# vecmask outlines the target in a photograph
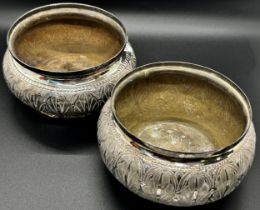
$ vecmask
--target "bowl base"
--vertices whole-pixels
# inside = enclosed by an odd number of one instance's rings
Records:
[[[214,140],[211,136],[209,132],[204,129],[199,125],[192,122],[187,121],[175,120],[171,120],[169,121],[159,121],[155,122],[145,123],[138,127],[136,131],[137,136],[145,141],[150,144],[157,147],[169,150],[181,152],[202,152],[215,150],[217,146],[215,145]]]

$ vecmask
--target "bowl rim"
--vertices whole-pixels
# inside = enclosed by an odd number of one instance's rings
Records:
[[[49,76],[61,78],[70,78],[84,76],[99,73],[105,73],[102,71],[105,71],[104,67],[112,65],[113,62],[117,60],[124,50],[128,41],[128,38],[126,30],[123,24],[114,14],[107,11],[101,8],[94,6],[86,4],[80,3],[73,3],[67,2],[65,3],[58,3],[48,4],[43,6],[37,7],[28,11],[16,19],[12,24],[7,33],[6,41],[8,50],[13,58],[21,65],[30,70],[39,74]],[[78,70],[71,72],[64,72],[50,71],[39,68],[34,67],[21,60],[16,54],[11,46],[11,35],[15,28],[24,20],[37,13],[51,9],[59,9],[61,8],[69,8],[84,9],[96,12],[106,16],[116,23],[121,28],[123,41],[121,47],[116,54],[106,61],[98,65],[91,67]]]
[[[156,155],[166,157],[166,158],[187,159],[202,160],[212,158],[219,158],[223,156],[227,155],[233,152],[233,148],[239,143],[241,142],[247,133],[251,125],[252,121],[252,110],[250,102],[248,98],[241,88],[234,82],[226,76],[219,72],[210,68],[196,64],[187,62],[179,61],[161,61],[147,64],[139,67],[134,70],[123,77],[119,80],[113,89],[111,96],[111,103],[112,115],[114,120],[119,127],[127,136],[141,147],[146,150]],[[145,72],[153,69],[156,71],[161,71],[156,69],[163,67],[166,67],[165,71],[178,71],[184,73],[185,71],[181,70],[167,69],[167,67],[177,67],[179,66],[190,68],[195,71],[193,72],[188,72],[189,75],[199,75],[194,73],[199,71],[215,77],[225,82],[227,86],[222,86],[231,88],[235,91],[241,96],[242,101],[236,96],[234,96],[237,101],[241,104],[243,100],[246,110],[245,116],[246,120],[246,124],[244,129],[241,135],[230,144],[226,146],[219,149],[203,152],[182,152],[169,150],[158,147],[148,143],[141,139],[137,137],[131,132],[127,128],[120,120],[117,115],[115,104],[117,96],[120,91],[125,85],[129,84],[133,80],[129,80],[133,75],[143,72],[149,76],[149,72]],[[124,85],[120,88],[121,84],[128,80]],[[204,77],[200,75],[202,78]]]

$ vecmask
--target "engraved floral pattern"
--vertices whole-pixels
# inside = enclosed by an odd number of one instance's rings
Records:
[[[238,186],[252,164],[255,150],[255,133],[253,123],[244,138],[240,143],[233,148],[233,152],[223,159],[217,159],[212,162],[205,163],[199,162],[177,162],[161,159],[131,144],[131,140],[121,132],[119,128],[115,123],[113,119],[109,100],[103,108],[98,123],[98,134],[99,146],[102,158],[105,164],[112,174],[126,187],[140,196],[153,201],[169,205],[180,206],[187,206],[200,205],[217,200],[229,194]]]
[[[136,64],[136,59],[131,45],[128,43],[125,49],[119,58],[111,65],[107,67],[107,72],[93,79],[93,77],[70,80],[55,80],[52,78],[44,77],[29,70],[20,65],[12,58],[11,54],[7,51],[4,58],[3,67],[4,76],[8,86],[12,93],[24,103],[42,113],[54,117],[63,117],[67,118],[87,115],[93,111],[99,109],[110,95],[113,87],[118,80],[130,71],[134,69]]]

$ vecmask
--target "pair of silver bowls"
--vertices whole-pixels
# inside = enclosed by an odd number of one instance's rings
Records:
[[[254,157],[256,136],[252,119],[251,107],[248,99],[241,89],[228,78],[211,69],[190,63],[178,62],[160,62],[146,65],[135,69],[136,59],[123,25],[114,15],[96,7],[82,4],[64,3],[44,6],[33,10],[20,17],[11,27],[7,36],[8,47],[3,60],[4,77],[11,92],[24,103],[41,113],[51,117],[66,118],[83,117],[101,108],[104,103],[98,123],[98,141],[102,158],[109,171],[127,188],[142,197],[160,203],[176,206],[187,206],[200,205],[218,200],[233,191],[243,179],[251,165]]]

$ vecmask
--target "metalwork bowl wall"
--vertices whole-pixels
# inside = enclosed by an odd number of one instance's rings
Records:
[[[100,109],[106,100],[110,95],[113,88],[116,82],[127,73],[134,69],[136,62],[133,50],[130,44],[128,43],[119,59],[113,63],[113,65],[106,67],[107,69],[106,73],[98,76],[99,77],[91,77],[61,80],[38,74],[27,69],[18,63],[12,58],[11,54],[7,51],[4,58],[3,65],[3,71],[5,80],[12,93],[20,100],[27,105],[45,115],[52,117],[65,118],[82,117],[89,114],[94,111]]]
[[[122,128],[115,114],[117,108],[115,104],[117,97],[114,95],[120,95],[123,91],[118,83],[110,100],[106,103],[101,112],[98,124],[98,138],[100,151],[102,159],[108,169],[115,177],[120,182],[131,191],[142,197],[152,201],[168,205],[179,206],[188,206],[201,205],[215,201],[224,197],[233,191],[242,181],[251,166],[254,157],[256,136],[253,123],[251,122],[250,111],[250,105],[244,98],[240,98],[245,104],[246,111],[249,115],[247,117],[248,123],[245,127],[245,135],[241,134],[241,138],[237,141],[231,142],[221,150],[212,151],[209,153],[201,151],[192,153],[178,152],[171,150],[156,150],[160,147],[149,147],[152,145],[146,145],[145,139],[138,139],[138,137],[130,135],[125,129],[128,128],[125,122]],[[168,63],[152,64],[139,68],[134,72],[129,74],[137,75],[137,71],[144,69],[164,67],[165,64],[167,68],[172,65],[172,69],[179,66],[190,68],[192,64],[174,62]],[[129,75],[120,80],[121,85],[125,81],[131,83],[135,80]],[[145,74],[149,79],[149,70]],[[237,88],[238,95],[243,96]],[[230,91],[233,88],[231,82]],[[210,75],[215,73],[210,71]],[[136,117],[134,115],[130,121]],[[200,69],[200,66],[195,67]],[[136,98],[139,98],[137,93]]]
[[[22,16],[14,23],[10,29],[7,37],[8,47],[3,60],[3,74],[9,88],[14,95],[24,103],[43,114],[53,117],[62,118],[67,118],[82,117],[89,114],[95,110],[99,109],[110,95],[113,87],[118,80],[130,71],[134,69],[136,64],[136,58],[123,25],[114,15],[99,8],[88,5],[73,3],[62,3],[43,6],[30,11]],[[45,39],[39,41],[35,40],[33,42],[25,36],[23,44],[18,43],[26,30],[31,30],[31,26],[36,27],[40,23],[45,23],[44,21],[56,20],[56,18],[74,18],[70,26],[74,27],[74,20],[84,22],[86,17],[86,21],[95,21],[89,23],[91,27],[87,28],[87,33],[83,37],[68,37],[61,34],[51,34],[52,40],[48,40],[48,51],[43,51],[42,47]],[[106,35],[102,36],[102,30],[114,31],[110,34],[116,33],[116,41],[120,40],[120,47],[117,42],[117,51],[113,50],[113,54],[111,54],[108,48],[109,59],[101,63],[94,61],[95,66],[90,65],[85,68],[82,65],[86,63],[85,55],[80,56],[80,52],[89,52],[100,53],[93,58],[99,57],[105,53],[104,47],[113,40],[110,36],[105,43]],[[25,62],[29,54],[28,59],[37,58],[37,53],[41,52],[45,57],[49,52],[52,57],[57,47],[60,51],[54,63],[45,61],[43,57],[38,59],[36,64],[35,61]],[[84,45],[84,39],[89,34],[94,36],[89,39],[94,42]],[[77,45],[67,46],[64,40],[70,39]],[[60,27],[63,31],[68,21],[65,20]],[[55,39],[57,42],[60,36],[63,41],[55,46]],[[43,28],[46,35],[46,25],[38,30],[34,29],[34,32]],[[93,47],[87,50],[82,49],[85,46]],[[32,52],[34,54],[30,56],[30,47],[33,46]],[[83,31],[84,26],[79,26],[79,31]],[[93,33],[89,31],[94,23]],[[92,34],[98,33],[98,39]],[[96,44],[99,49],[92,49]],[[47,65],[39,68],[38,65]],[[58,69],[47,69],[52,67]],[[83,43],[80,46],[79,40]],[[31,39],[34,34],[30,34]],[[71,48],[74,52],[69,52]],[[84,61],[81,65],[82,57]],[[20,49],[19,53],[15,50]],[[35,43],[40,45],[34,46]],[[76,49],[79,45],[80,49]],[[76,69],[79,67],[84,69]]]

